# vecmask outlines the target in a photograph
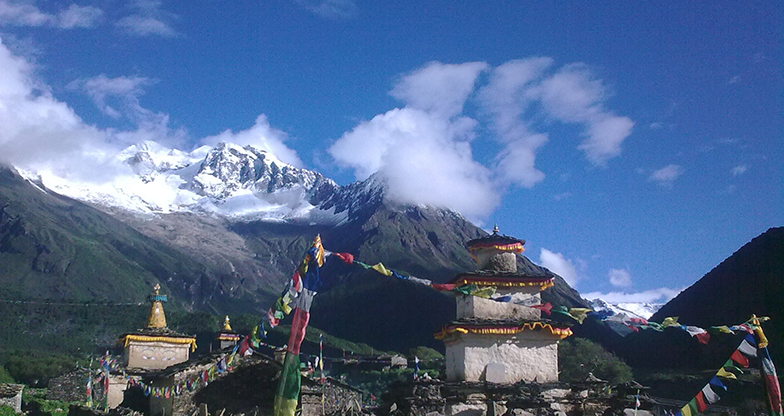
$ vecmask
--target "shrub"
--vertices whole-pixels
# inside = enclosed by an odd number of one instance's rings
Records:
[[[589,373],[600,379],[607,381],[611,384],[617,384],[632,380],[632,370],[625,362],[612,353],[606,350],[600,345],[582,338],[571,338],[559,343],[559,358],[560,380],[566,382],[577,382],[585,380]]]

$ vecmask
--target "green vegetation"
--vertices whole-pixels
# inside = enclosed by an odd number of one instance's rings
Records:
[[[73,356],[51,354],[44,352],[37,352],[28,351],[9,354],[4,359],[3,365],[9,376],[18,382],[26,384],[29,386],[46,386],[50,379],[71,370],[75,368],[77,358]]]
[[[0,383],[13,383],[15,382],[13,378],[4,366],[0,366]]]
[[[430,362],[444,359],[444,355],[434,349],[427,347],[423,346],[419,346],[409,350],[409,358],[413,359],[415,357],[419,358],[421,363],[426,362]]]
[[[618,384],[632,380],[632,369],[614,354],[604,349],[601,345],[582,338],[570,338],[560,343],[558,352],[559,358],[560,380],[566,382],[579,382],[585,380],[589,373],[600,379],[607,381],[611,384]]]
[[[14,412],[14,411],[10,406],[4,405],[0,405],[0,416],[17,416],[18,414]]]
[[[36,409],[35,414],[42,414],[54,416],[67,416],[69,411],[69,406],[72,404],[84,404],[82,403],[74,403],[57,400],[50,400],[46,399],[46,389],[28,389],[23,390],[23,401],[26,407],[30,407]]]

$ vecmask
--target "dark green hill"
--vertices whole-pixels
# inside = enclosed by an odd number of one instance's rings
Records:
[[[769,348],[776,363],[784,362],[784,270],[784,227],[770,229],[746,244],[699,280],[661,308],[651,319],[658,322],[669,316],[678,316],[680,322],[705,328],[716,325],[744,323],[752,314],[771,317],[771,321],[763,325],[770,344]]]

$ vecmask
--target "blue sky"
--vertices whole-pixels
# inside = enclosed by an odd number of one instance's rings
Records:
[[[119,147],[148,138],[188,150],[227,130],[226,138],[252,136],[288,155],[289,161],[319,171],[344,185],[378,171],[391,182],[393,196],[403,201],[452,207],[488,229],[496,222],[503,233],[528,240],[526,256],[563,274],[581,293],[601,293],[610,298],[662,301],[692,283],[766,228],[784,225],[784,82],[782,75],[784,12],[780,2],[608,2],[542,3],[524,2],[370,2],[347,0],[289,0],[240,2],[70,1],[0,0],[0,121],[14,132],[0,132],[0,148],[10,162],[23,165],[55,160],[67,147]]]

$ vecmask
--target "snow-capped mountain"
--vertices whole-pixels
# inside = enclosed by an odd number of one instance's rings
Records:
[[[343,187],[317,172],[293,166],[280,160],[270,152],[251,146],[242,147],[231,143],[221,143],[214,147],[202,146],[190,152],[171,149],[150,140],[126,148],[107,162],[119,171],[102,180],[91,178],[87,180],[77,178],[62,171],[34,171],[19,169],[21,173],[29,180],[72,198],[107,207],[145,214],[185,212],[204,212],[237,219],[299,222],[325,224],[337,224],[345,221],[352,212],[372,199],[382,198],[384,184],[374,177]]]
[[[639,318],[648,319],[664,305],[660,304],[641,302],[629,302],[611,303],[599,298],[588,301],[591,307],[591,308],[598,312],[603,311],[609,311],[615,314],[624,313],[633,318]]]

